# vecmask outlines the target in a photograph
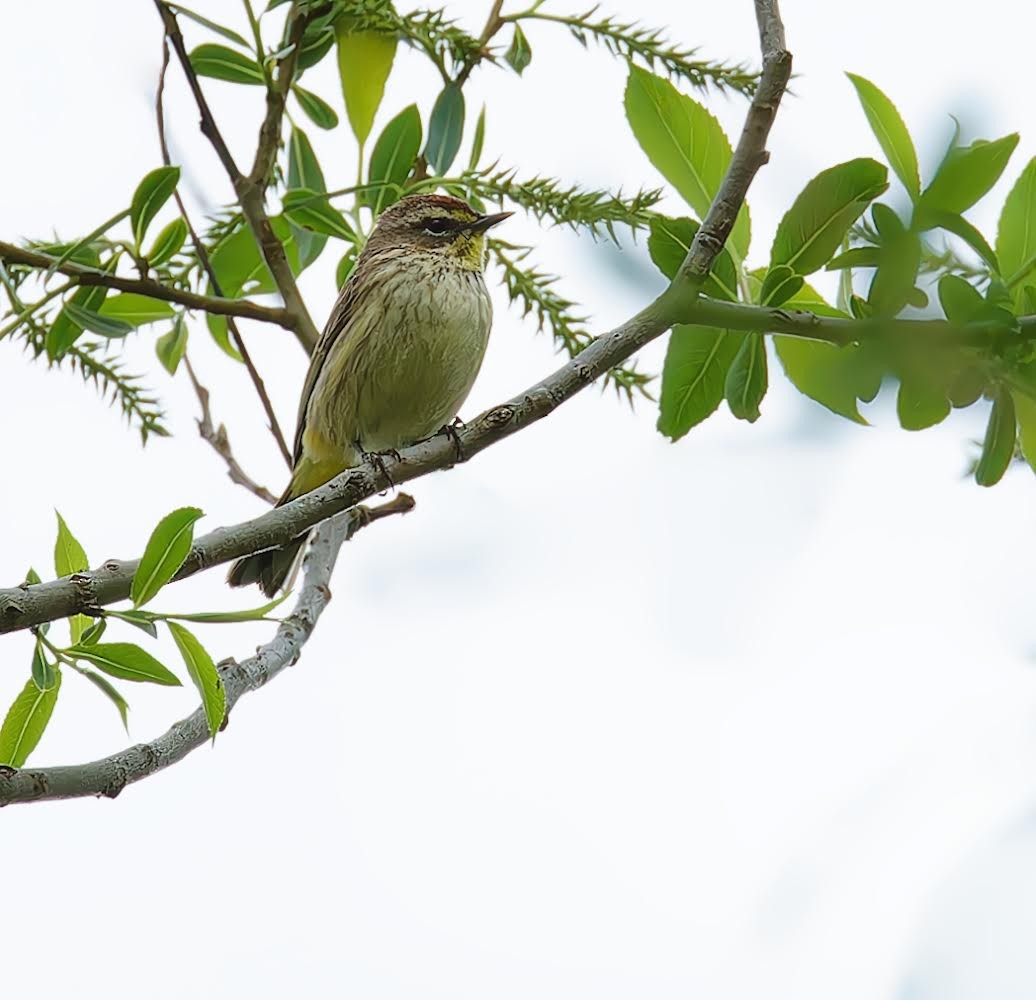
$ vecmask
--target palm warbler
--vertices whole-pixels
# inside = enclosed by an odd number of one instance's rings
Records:
[[[428,437],[453,420],[470,391],[482,363],[491,324],[491,305],[483,277],[486,254],[485,232],[512,214],[481,215],[460,199],[438,195],[413,195],[400,200],[381,215],[338,298],[311,359],[300,402],[294,448],[294,472],[279,505],[315,489],[371,453],[398,449]],[[274,596],[291,574],[306,539],[305,534],[283,547],[258,553],[234,562],[228,580],[233,587],[257,582],[266,596]]]

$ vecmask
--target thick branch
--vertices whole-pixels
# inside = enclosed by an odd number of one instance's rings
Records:
[[[134,293],[218,315],[248,319],[271,323],[294,330],[294,320],[286,309],[265,307],[244,299],[232,299],[198,294],[170,287],[152,279],[133,279],[121,277],[68,261],[55,268],[58,272],[73,278],[82,286],[102,286],[118,291]],[[57,258],[0,241],[0,261],[33,267],[45,271],[53,266]]]
[[[366,524],[392,514],[403,513],[413,508],[413,501],[403,493],[392,502],[372,509],[356,508],[320,528],[308,553],[303,584],[292,614],[280,624],[273,639],[259,648],[255,655],[239,663],[232,660],[221,662],[218,667],[225,691],[227,718],[234,705],[246,694],[261,687],[297,660],[331,596],[328,584],[342,544]],[[116,797],[126,786],[177,763],[188,754],[208,742],[210,731],[202,708],[172,726],[165,734],[146,744],[138,744],[106,758],[81,765],[20,769],[0,766],[0,806],[26,802],[92,796]]]
[[[295,281],[284,247],[276,235],[265,210],[264,199],[265,188],[257,185],[239,170],[219,130],[191,62],[175,15],[162,0],[154,0],[168,37],[194,96],[201,118],[201,130],[213,146],[233,185],[244,216],[256,239],[257,243],[284,302],[286,310],[293,318],[292,328],[307,354],[313,352],[319,335]],[[293,62],[297,57],[294,51],[285,57]]]

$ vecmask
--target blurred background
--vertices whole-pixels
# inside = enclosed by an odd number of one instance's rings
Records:
[[[898,429],[890,390],[865,409],[871,428],[854,427],[794,391],[771,361],[771,389],[755,427],[720,413],[674,447],[656,434],[654,406],[590,392],[464,467],[415,482],[416,513],[369,528],[342,552],[331,606],[298,666],[238,707],[216,744],[118,798],[12,808],[0,814],[0,848],[6,861],[0,923],[10,995],[105,997],[624,998],[1023,998],[1036,991],[1036,631],[1036,484],[1021,466],[990,491],[966,479],[983,415],[964,411],[921,435]],[[959,118],[966,140],[1022,130],[1021,144],[997,189],[969,215],[991,238],[1005,193],[1036,148],[1028,123],[1033,14],[1005,0],[974,8],[873,0],[865,11],[783,0],[797,76],[771,138],[772,161],[752,187],[753,265],[765,262],[777,220],[816,171],[856,155],[880,155],[843,70],[869,76],[898,103],[930,174]],[[195,433],[190,385],[158,368],[148,332],[127,343],[129,358],[166,402],[175,436],[146,446],[73,375],[28,362],[16,344],[0,343],[2,581],[50,573],[57,506],[94,563],[138,553],[159,516],[186,503],[207,511],[200,530],[257,515],[261,503],[233,484]],[[0,178],[2,238],[79,236],[121,208],[140,177],[160,162],[152,111],[162,32],[147,2],[3,6],[6,153]],[[622,110],[624,66],[551,25],[529,26],[533,60],[524,77],[484,68],[467,91],[472,118],[480,95],[488,102],[486,152],[520,171],[627,189],[662,183],[629,134]],[[616,247],[514,217],[505,236],[529,244],[601,332],[636,311],[661,286],[641,240]],[[277,493],[286,474],[243,374],[197,328],[190,351],[244,467]],[[615,2],[603,10],[658,26],[711,57],[758,62],[751,3]],[[513,395],[558,364],[550,340],[509,309],[497,287],[495,336],[466,415]],[[119,750],[127,741],[112,707],[71,678],[33,763],[74,763]],[[166,91],[171,142],[195,211],[217,208],[231,194],[174,64]],[[306,358],[286,333],[243,325],[284,424],[291,427]],[[250,149],[262,106],[259,90],[206,80],[207,92],[233,148]],[[432,67],[401,48],[374,131],[415,97],[426,116],[438,89]],[[194,708],[194,690],[132,690],[131,738],[145,741]],[[215,572],[169,588],[166,609],[245,606]],[[356,153],[347,132],[310,132],[333,188],[353,182]],[[216,658],[246,655],[271,626],[208,627],[201,635]],[[1,705],[12,699],[28,675],[31,639],[2,637]],[[302,279],[312,313],[321,322],[335,297],[330,251]],[[235,0],[194,0],[198,11],[241,29],[245,17]],[[306,86],[340,106],[332,60],[306,76]],[[746,103],[713,94],[707,104],[735,136]],[[447,9],[477,33],[489,4],[461,0]],[[640,367],[660,371],[662,347],[654,344]]]

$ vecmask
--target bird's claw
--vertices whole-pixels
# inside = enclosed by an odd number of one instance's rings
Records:
[[[391,475],[385,463],[385,457],[390,457],[397,463],[402,461],[401,454],[395,449],[387,449],[380,452],[363,452],[363,457],[365,461],[374,465],[385,479],[390,489],[397,486]],[[389,491],[387,489],[380,491],[379,495],[383,495]]]
[[[455,417],[451,423],[442,427],[439,432],[451,440],[454,446],[458,462],[464,462],[466,458],[458,433],[458,429],[462,429],[466,426],[459,417]]]

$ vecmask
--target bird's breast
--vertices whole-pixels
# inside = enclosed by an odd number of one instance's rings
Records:
[[[491,304],[480,272],[451,266],[449,261],[436,260],[393,269],[367,316],[354,318],[368,328],[344,340],[345,355],[331,360],[337,369],[335,395],[341,402],[329,416],[335,424],[334,434],[373,452],[403,447],[431,435],[454,419],[473,385],[484,356],[491,323]]]

